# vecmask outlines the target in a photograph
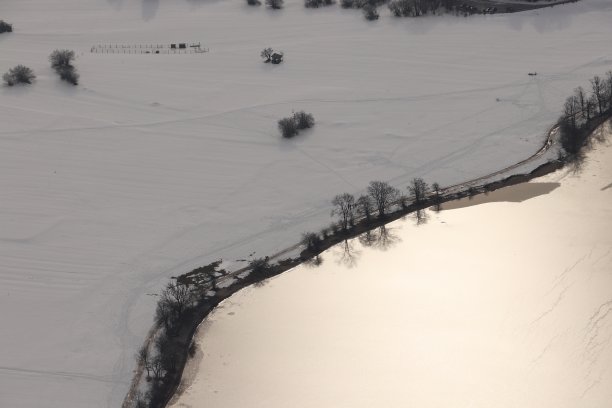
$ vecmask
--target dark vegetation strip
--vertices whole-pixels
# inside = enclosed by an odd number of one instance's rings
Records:
[[[248,266],[233,272],[228,272],[220,268],[221,261],[217,261],[174,278],[161,293],[156,311],[155,325],[137,356],[138,365],[131,389],[124,402],[123,407],[137,407],[162,408],[166,406],[179,388],[186,363],[195,351],[194,336],[199,325],[218,304],[246,286],[259,284],[302,263],[309,262],[316,263],[320,254],[331,247],[413,213],[418,214],[429,206],[438,209],[445,202],[492,191],[525,182],[555,171],[569,163],[579,169],[584,158],[583,149],[590,144],[594,130],[612,116],[612,70],[603,79],[597,76],[591,80],[592,93],[588,94],[581,88],[577,88],[574,95],[567,99],[562,116],[550,131],[543,147],[530,158],[537,158],[552,145],[552,138],[556,134],[562,148],[557,159],[546,162],[529,173],[512,175],[501,180],[474,185],[487,177],[444,188],[435,183],[430,188],[422,179],[414,178],[408,187],[409,196],[384,182],[376,181],[370,183],[366,194],[357,198],[347,193],[337,195],[332,201],[333,209],[332,214],[339,219],[320,233],[305,233],[300,244],[304,248],[296,258],[281,259],[274,264],[270,262],[301,246],[295,246],[273,256],[251,260]],[[149,384],[147,392],[138,391],[144,371]]]

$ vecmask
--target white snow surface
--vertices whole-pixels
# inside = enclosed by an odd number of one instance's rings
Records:
[[[151,324],[156,293],[169,277],[221,258],[230,265],[256,251],[256,256],[268,255],[295,243],[302,233],[329,224],[330,197],[341,192],[361,193],[369,181],[380,178],[403,188],[413,176],[446,185],[479,176],[521,160],[537,150],[570,90],[612,67],[612,1],[584,0],[575,4],[510,15],[392,19],[384,9],[379,22],[364,22],[360,12],[333,7],[306,11],[300,1],[288,0],[282,12],[248,7],[241,1],[151,0],[1,0],[0,17],[14,25],[14,33],[0,35],[0,73],[19,63],[32,67],[38,76],[34,86],[0,87],[0,393],[0,407],[119,407],[135,368],[133,356]],[[210,53],[181,55],[110,55],[89,53],[95,44],[150,44],[201,41]],[[56,48],[75,49],[82,83],[76,88],[60,82],[49,66],[48,55]],[[314,113],[316,127],[291,141],[280,138],[275,122],[296,109]],[[286,62],[275,67],[261,62],[258,52],[267,45],[285,52]]]

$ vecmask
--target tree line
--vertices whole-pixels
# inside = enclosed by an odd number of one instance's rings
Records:
[[[603,78],[596,75],[589,81],[591,86],[590,91],[586,91],[581,87],[576,88],[573,95],[570,96],[565,100],[563,112],[558,121],[559,131],[559,139],[567,160],[571,161],[580,157],[581,150],[586,145],[594,127],[599,124],[601,119],[612,115],[612,71],[608,71]]]
[[[408,209],[411,204],[417,207],[425,205],[429,203],[438,208],[442,200],[441,189],[438,183],[434,183],[430,186],[421,178],[414,178],[407,187],[407,194],[383,181],[373,181],[369,183],[365,193],[357,197],[349,193],[342,193],[335,196],[331,201],[332,207],[331,216],[336,218],[329,228],[323,229],[319,234],[312,232],[304,233],[301,242],[311,253],[319,253],[323,240],[336,233],[350,233],[360,220],[367,224],[376,219],[384,219],[396,208]]]

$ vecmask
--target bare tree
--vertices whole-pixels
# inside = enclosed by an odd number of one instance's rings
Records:
[[[434,210],[436,211],[440,211],[441,207],[441,190],[440,185],[436,182],[435,181],[432,185],[432,189],[434,194]]]
[[[152,359],[151,364],[151,370],[153,374],[154,379],[156,380],[160,380],[163,376],[164,368],[163,370],[163,365],[161,357],[158,355]]]
[[[136,355],[137,363],[146,369],[147,373],[147,378],[150,378],[150,372],[151,368],[150,363],[151,365],[148,347],[145,345],[141,347]]]
[[[52,52],[49,57],[50,62],[53,69],[56,69],[70,67],[72,66],[72,62],[75,57],[74,51],[65,49],[57,49]]]
[[[577,122],[576,117],[578,113],[579,106],[579,102],[575,96],[571,96],[566,99],[564,106],[564,115],[568,124],[570,124],[573,129],[577,129]]]
[[[165,302],[169,304],[177,319],[181,318],[185,312],[191,305],[193,301],[193,295],[187,285],[170,282],[163,291],[159,302]]]
[[[387,212],[397,200],[400,194],[398,189],[385,182],[379,181],[372,181],[367,188],[369,194],[373,201],[378,213],[379,217],[383,218]]]
[[[371,198],[367,195],[361,195],[356,202],[356,212],[359,216],[363,217],[367,220],[370,220],[372,214],[374,210],[374,206]]]
[[[332,216],[337,215],[342,229],[345,231],[354,224],[354,222],[356,207],[355,199],[353,195],[348,193],[344,193],[342,194],[336,195],[332,201],[332,205],[334,205],[334,208],[331,213]]]
[[[269,63],[271,61],[271,57],[273,53],[274,52],[272,48],[268,47],[263,49],[260,54],[261,58],[263,58],[265,63]]]
[[[314,119],[313,115],[304,111],[295,112],[293,118],[296,124],[297,129],[301,130],[313,127],[315,122]]]
[[[74,85],[78,85],[79,78],[79,74],[76,72],[76,68],[72,65],[75,55],[74,51],[65,49],[57,50],[52,52],[49,58],[52,67],[60,77],[64,81],[68,82]]]
[[[317,234],[315,233],[309,232],[311,233],[303,233],[301,242],[309,251],[314,252],[318,251],[320,248],[321,240]]]
[[[591,119],[588,117],[587,104],[588,97],[585,93],[583,88],[580,85],[579,87],[575,89],[575,97],[580,107],[580,111],[582,116],[583,116],[587,121]]]
[[[598,112],[599,116],[603,114],[605,101],[605,88],[604,83],[599,76],[595,76],[590,80],[592,87],[593,94],[597,100]]]
[[[173,320],[173,312],[170,303],[164,300],[160,299],[158,302],[156,307],[155,318],[156,323],[163,327],[168,333],[172,330]]]
[[[426,200],[429,189],[428,185],[423,179],[419,178],[414,178],[408,187],[409,192],[413,197],[415,204],[422,204]]]
[[[4,82],[9,86],[12,86],[18,84],[31,84],[36,77],[34,73],[30,68],[23,65],[17,65],[4,74],[3,77]]]
[[[298,134],[298,129],[295,122],[294,118],[283,118],[278,121],[278,126],[281,133],[284,138],[290,138]]]

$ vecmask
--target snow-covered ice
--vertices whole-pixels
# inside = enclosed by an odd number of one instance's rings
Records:
[[[264,286],[248,288],[225,300],[200,326],[196,356],[188,365],[184,392],[170,407],[185,408],[208,406],[231,408],[247,407],[330,407],[347,408],[392,407],[604,408],[612,406],[612,221],[610,204],[612,200],[612,132],[608,132],[608,142],[589,154],[584,171],[578,177],[566,169],[522,185],[515,186],[477,197],[489,203],[477,205],[475,199],[449,203],[455,208],[431,214],[427,224],[417,226],[413,216],[387,225],[386,251],[381,252],[378,237],[365,247],[362,239],[354,239],[322,253],[323,264],[317,269],[303,265],[267,281]]]
[[[14,33],[0,35],[0,73],[19,63],[33,68],[38,77],[35,85],[0,89],[0,407],[117,407],[126,393],[134,364],[133,355],[151,324],[155,295],[169,277],[221,258],[230,266],[254,251],[261,257],[296,243],[301,233],[329,224],[330,198],[341,191],[358,193],[373,179],[387,180],[403,188],[413,176],[449,185],[514,163],[537,150],[570,90],[612,67],[612,1],[584,0],[579,3],[512,15],[425,18],[417,20],[392,19],[385,10],[375,24],[364,21],[359,11],[330,8],[306,11],[299,0],[287,1],[284,11],[249,8],[242,1],[154,0],[1,0],[0,17],[14,25]],[[94,44],[151,44],[201,41],[210,53],[182,55],[106,55],[89,53]],[[60,82],[49,66],[47,56],[56,48],[75,49],[82,84],[74,88]],[[275,122],[296,109],[314,113],[316,128],[291,141],[281,140]],[[258,52],[267,45],[285,52],[286,62],[276,67],[261,63]]]

